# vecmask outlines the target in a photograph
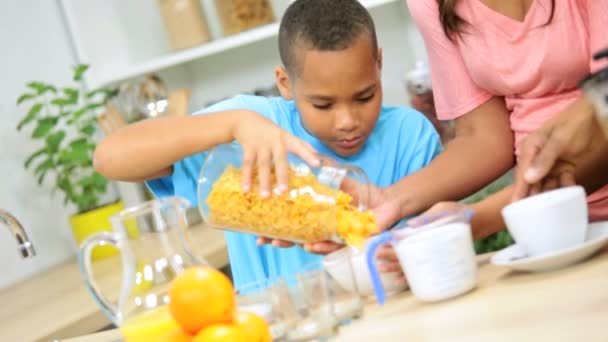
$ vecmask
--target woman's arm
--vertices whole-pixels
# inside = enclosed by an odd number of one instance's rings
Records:
[[[418,213],[425,210],[440,201],[459,200],[475,192],[505,173],[514,166],[513,136],[509,123],[509,115],[504,102],[501,98],[494,97],[470,112],[456,119],[456,134],[454,139],[446,146],[444,151],[427,166],[421,170],[403,179],[387,189],[385,198],[394,202],[400,212],[398,219]]]

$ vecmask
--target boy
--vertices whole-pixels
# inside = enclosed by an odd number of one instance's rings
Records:
[[[95,153],[96,169],[108,178],[130,181],[146,181],[156,196],[178,195],[196,203],[197,178],[206,151],[214,146],[236,140],[244,149],[243,168],[246,191],[253,166],[259,166],[261,196],[271,196],[271,186],[286,191],[287,152],[292,152],[313,166],[319,163],[315,153],[322,153],[340,162],[357,165],[366,171],[371,183],[384,188],[428,164],[440,150],[439,137],[429,122],[419,113],[405,108],[381,107],[382,89],[380,78],[382,62],[381,50],[377,46],[374,24],[369,13],[357,0],[296,0],[286,11],[279,28],[279,50],[283,65],[276,68],[274,76],[282,97],[268,98],[249,96],[237,96],[189,117],[161,118],[132,125],[118,131],[100,143]],[[225,233],[235,286],[271,277],[293,275],[301,266],[319,260],[320,256],[309,253],[300,247],[280,248],[269,245],[258,246],[254,235],[232,232]],[[276,186],[269,184],[269,172],[273,162],[278,178]]]

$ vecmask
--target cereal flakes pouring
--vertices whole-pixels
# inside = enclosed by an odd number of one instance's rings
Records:
[[[369,193],[369,187],[366,175],[363,171],[355,167],[326,162],[319,168],[311,169],[305,163],[294,156],[290,156],[290,162],[288,191],[265,198],[260,197],[258,189],[257,172],[253,173],[251,190],[247,192],[242,191],[242,173],[240,168],[242,163],[242,150],[237,143],[218,146],[209,153],[201,170],[198,193],[199,207],[204,219],[216,228],[242,232],[301,243],[327,240],[361,246],[368,237],[379,232],[374,216],[367,208]],[[273,169],[271,184],[277,184]],[[348,193],[343,190],[347,188],[351,189]]]

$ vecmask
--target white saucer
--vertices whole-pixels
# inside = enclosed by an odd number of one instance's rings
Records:
[[[608,221],[604,221],[590,224],[587,233],[587,237],[585,242],[579,245],[561,250],[533,257],[527,257],[524,249],[519,245],[515,244],[504,249],[496,253],[491,259],[492,264],[520,271],[537,272],[541,272],[554,270],[568,266],[588,258],[608,243]]]

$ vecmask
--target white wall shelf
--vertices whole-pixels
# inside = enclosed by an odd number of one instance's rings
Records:
[[[279,23],[273,23],[230,36],[220,37],[207,43],[187,49],[171,52],[164,42],[159,42],[163,37],[163,28],[155,7],[141,0],[135,1],[137,5],[133,6],[133,1],[125,2],[94,0],[97,4],[91,6],[89,0],[86,7],[76,0],[62,0],[69,28],[80,59],[93,65],[93,69],[87,80],[91,87],[111,84],[149,73],[161,71],[168,68],[224,52],[277,36]],[[369,9],[396,2],[402,0],[359,0]],[[276,17],[282,16],[282,11],[288,4],[288,0],[273,0]],[[208,20],[214,13],[212,8],[203,1],[202,5],[206,9]],[[142,25],[151,27],[150,31],[143,34]],[[107,48],[102,50],[98,44],[105,44]],[[131,21],[141,24],[136,29]],[[143,40],[156,40],[157,42],[147,42]]]
[[[254,43],[261,40],[277,35],[279,23],[272,23],[237,34],[206,43],[195,47],[167,54],[139,64],[133,64],[117,70],[112,74],[105,75],[96,81],[96,85],[105,85],[128,79],[149,73],[155,72],[170,67],[223,52],[242,46]]]

